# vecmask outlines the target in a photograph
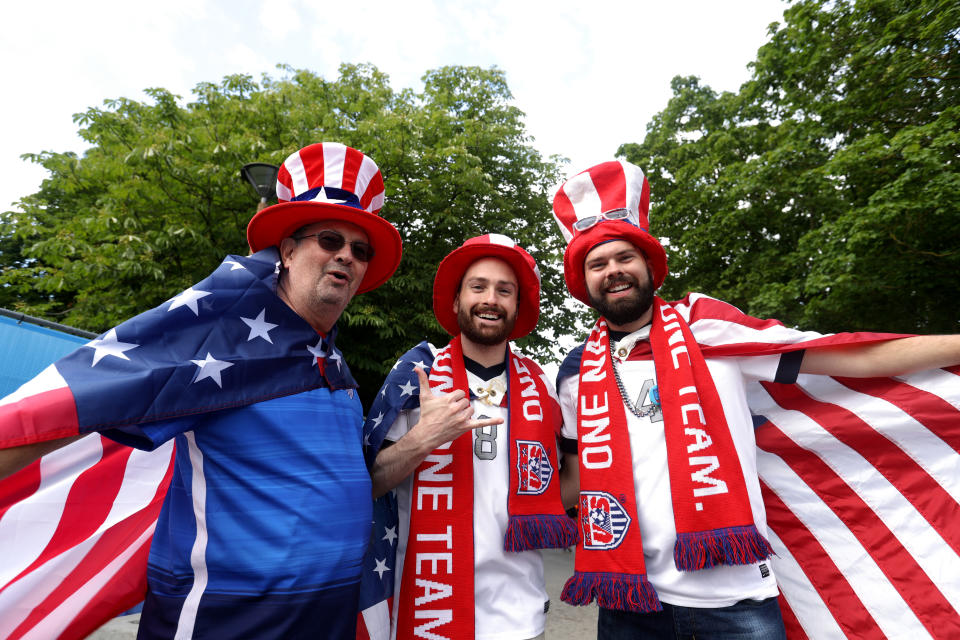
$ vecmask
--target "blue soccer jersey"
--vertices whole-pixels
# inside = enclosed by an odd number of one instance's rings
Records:
[[[175,436],[177,448],[175,472],[154,535],[148,566],[148,594],[141,622],[140,637],[279,638],[320,637],[354,637],[361,563],[371,530],[371,482],[362,456],[362,408],[354,392],[323,388],[203,416],[139,427],[142,433],[156,444]]]

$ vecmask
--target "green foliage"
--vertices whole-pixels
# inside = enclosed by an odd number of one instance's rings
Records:
[[[672,298],[694,289],[728,300],[755,315],[776,317],[787,323],[818,330],[888,330],[908,332],[957,332],[956,300],[960,290],[960,166],[960,5],[944,1],[875,0],[820,2],[805,0],[786,9],[784,25],[771,24],[770,39],[758,52],[751,79],[736,93],[717,94],[693,78],[674,78],[672,101],[650,124],[643,144],[623,144],[618,153],[647,170],[653,195],[651,231],[668,239],[671,276],[663,290]]]
[[[442,257],[471,236],[491,232],[505,233],[529,249],[541,266],[544,294],[539,332],[522,342],[525,349],[548,359],[552,336],[571,332],[576,319],[560,309],[565,295],[560,263],[562,247],[550,215],[548,189],[559,181],[557,163],[543,159],[532,147],[501,70],[448,66],[425,74],[423,92],[391,90],[387,76],[370,65],[342,65],[339,79],[330,82],[308,71],[281,67],[283,78],[230,76],[218,84],[200,83],[194,90],[195,101],[187,104],[163,89],[149,89],[150,103],[117,98],[74,117],[91,148],[80,158],[68,153],[45,152],[28,156],[51,172],[37,193],[21,199],[22,212],[6,212],[9,223],[0,234],[0,288],[6,306],[97,332],[164,301],[208,274],[227,253],[246,254],[245,228],[256,200],[249,186],[238,179],[240,166],[255,160],[279,165],[290,152],[315,141],[339,141],[367,152],[380,166],[386,182],[386,204],[381,214],[395,224],[405,241],[402,265],[389,283],[354,300],[342,316],[340,342],[368,400],[399,354],[424,338],[444,345],[449,338],[434,320],[431,303],[433,275]]]

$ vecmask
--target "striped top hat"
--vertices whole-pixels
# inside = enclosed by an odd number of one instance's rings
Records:
[[[666,254],[660,242],[649,233],[649,183],[639,167],[623,160],[615,160],[599,164],[571,177],[558,190],[553,201],[553,213],[568,244],[564,256],[564,276],[570,295],[589,305],[584,277],[584,262],[589,251],[601,243],[616,240],[626,240],[641,250],[647,258],[655,288],[660,288],[667,273]]]
[[[466,272],[473,263],[484,258],[497,258],[506,262],[512,269],[518,281],[518,306],[516,323],[508,339],[512,340],[527,335],[536,327],[539,318],[540,304],[540,273],[535,261],[531,255],[507,236],[500,234],[488,234],[469,239],[442,260],[437,270],[433,291],[433,302],[435,315],[439,323],[449,334],[456,336],[461,332],[453,306],[460,289],[461,282]]]
[[[386,282],[398,267],[402,253],[402,243],[398,231],[386,220],[378,215],[384,203],[384,184],[380,170],[373,160],[359,151],[339,143],[326,142],[309,145],[290,155],[279,169],[276,189],[279,203],[261,210],[250,221],[247,228],[248,244],[253,252],[278,244],[304,225],[330,220],[354,224],[365,232],[374,252],[357,293],[369,291]]]

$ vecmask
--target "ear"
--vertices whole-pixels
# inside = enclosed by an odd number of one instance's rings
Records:
[[[297,245],[297,241],[290,237],[286,237],[280,242],[279,251],[281,259],[281,266],[286,268]]]
[[[455,315],[459,314],[459,292],[458,292],[454,299],[452,307]]]

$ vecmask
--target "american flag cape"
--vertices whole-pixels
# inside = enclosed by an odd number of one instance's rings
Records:
[[[361,640],[387,640],[390,636],[396,561],[396,545],[399,516],[395,493],[391,491],[375,501],[372,540],[364,561],[364,571],[361,581],[360,611],[357,638]],[[390,371],[372,405],[364,426],[366,464],[371,467],[389,429],[401,411],[419,407],[419,382],[414,370],[419,367],[429,374],[437,351],[425,340],[402,355]]]
[[[90,432],[101,431],[122,442],[146,445],[137,425],[168,420],[191,420],[191,416],[305,391],[326,384],[335,389],[357,387],[341,354],[333,344],[335,331],[323,339],[275,295],[278,259],[276,251],[270,248],[249,257],[229,256],[209,277],[156,308],[117,326],[61,359],[0,402],[0,448],[80,434],[92,434],[48,455],[0,483],[0,638],[82,638],[109,619],[143,599],[148,547],[172,472],[174,447],[171,441],[150,452],[132,449]]]
[[[820,639],[849,638],[960,638],[960,405],[960,367],[951,367],[891,378],[859,379],[801,375],[796,384],[754,383],[749,390],[748,399],[754,419],[760,481],[767,513],[769,539],[777,555],[772,559],[781,593],[780,602],[788,637]],[[673,305],[686,319],[705,356],[776,354],[800,348],[894,338],[891,334],[820,334],[789,329],[778,322],[748,317],[730,305],[697,293]],[[572,353],[559,371],[560,380],[579,371],[579,356]]]

